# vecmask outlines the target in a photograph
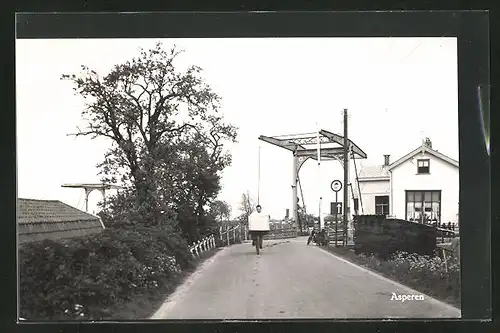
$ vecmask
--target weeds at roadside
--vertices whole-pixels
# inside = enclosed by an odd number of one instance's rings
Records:
[[[396,253],[390,260],[384,261],[371,254],[364,254],[356,255],[353,250],[340,247],[326,246],[324,249],[349,261],[369,269],[397,282],[401,283],[411,288],[459,308],[460,308],[460,293],[461,289],[460,280],[460,263],[458,258],[450,257],[446,262],[438,257],[423,256],[401,252]]]

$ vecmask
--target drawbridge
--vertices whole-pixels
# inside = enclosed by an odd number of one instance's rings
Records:
[[[350,185],[349,180],[349,161],[353,159],[357,184],[359,192],[358,173],[357,175],[356,159],[367,159],[366,153],[350,139],[347,136],[347,110],[344,110],[344,135],[339,135],[323,129],[314,132],[298,134],[269,136],[259,135],[259,140],[285,149],[291,152],[293,156],[292,171],[292,215],[296,227],[298,220],[298,190],[297,185],[300,185],[299,171],[305,162],[310,159],[317,161],[319,166],[322,161],[338,161],[342,166],[344,170],[343,203],[344,201],[343,220],[347,231],[347,222],[349,210],[349,200],[348,193]],[[321,210],[319,218],[321,228]],[[361,196],[359,199],[362,208]],[[299,191],[303,192],[301,186]],[[301,193],[303,203],[303,194]]]

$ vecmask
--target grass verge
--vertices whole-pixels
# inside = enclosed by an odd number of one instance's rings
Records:
[[[392,259],[387,261],[381,260],[372,255],[356,255],[353,250],[341,247],[327,246],[322,248],[329,252],[378,274],[439,300],[459,308],[461,303],[460,296],[460,276],[459,263],[453,259],[448,262],[445,269],[445,263],[438,258],[433,258],[411,254],[402,253],[398,254]]]

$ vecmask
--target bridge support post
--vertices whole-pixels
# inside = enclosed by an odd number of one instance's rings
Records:
[[[94,190],[93,189],[87,188],[83,189],[85,190],[85,212],[88,212],[88,201],[90,193]]]
[[[293,155],[293,159],[292,180],[292,213],[294,224],[293,222],[294,227],[297,227],[298,219],[298,210],[297,203],[298,199],[297,190],[297,182],[298,168],[299,160],[296,151],[294,151]]]

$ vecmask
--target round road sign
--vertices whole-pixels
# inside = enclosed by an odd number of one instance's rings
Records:
[[[331,189],[335,192],[339,192],[342,188],[342,182],[338,180],[334,180],[331,184]]]

